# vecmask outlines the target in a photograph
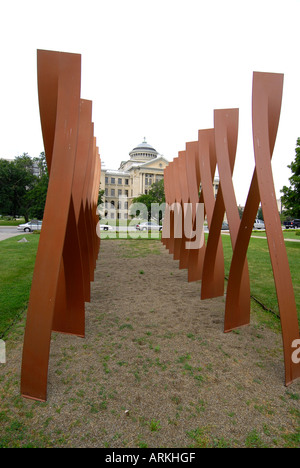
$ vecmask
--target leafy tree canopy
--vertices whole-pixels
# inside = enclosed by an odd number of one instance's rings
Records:
[[[0,214],[7,215],[14,217],[23,216],[27,222],[30,217],[42,219],[43,215],[48,185],[48,175],[44,153],[41,153],[39,158],[32,159],[26,152],[22,156],[18,156],[12,161],[0,160]],[[39,175],[35,174],[38,168]]]
[[[283,194],[282,199],[282,203],[284,207],[284,212],[287,217],[296,218],[300,218],[300,138],[298,138],[297,141],[295,160],[287,167],[292,170],[292,175],[289,179],[290,183],[290,187],[284,186],[281,191]]]
[[[140,203],[146,206],[148,219],[149,220],[151,219],[151,215],[154,216],[157,221],[160,222],[163,216],[163,210],[153,209],[154,204],[158,205],[162,205],[165,203],[164,180],[156,181],[151,187],[148,194],[144,194],[137,197],[133,199],[133,203]]]

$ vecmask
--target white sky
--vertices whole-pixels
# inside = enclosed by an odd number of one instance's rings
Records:
[[[12,158],[25,152],[35,157],[44,150],[39,117],[36,70],[36,49],[45,49],[82,54],[82,75],[81,98],[93,100],[93,118],[99,151],[106,168],[116,169],[121,161],[129,158],[128,153],[146,137],[148,142],[170,161],[185,149],[185,142],[197,140],[198,130],[213,127],[213,109],[236,107],[240,109],[239,137],[234,181],[238,203],[244,204],[248,193],[254,165],[251,115],[252,71],[284,73],[283,105],[273,160],[274,181],[278,198],[283,185],[287,184],[291,173],[287,166],[294,159],[296,142],[300,134],[299,118],[300,100],[299,22],[300,14],[300,0],[180,0],[7,0],[0,3],[1,70],[0,157]]]

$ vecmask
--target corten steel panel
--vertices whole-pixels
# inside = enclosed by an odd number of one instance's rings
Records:
[[[173,256],[174,260],[180,260],[180,255],[182,239],[182,233],[181,198],[180,183],[179,181],[180,175],[179,171],[178,156],[173,161],[173,173],[174,187],[173,185],[174,191],[174,247],[174,251]]]
[[[246,257],[254,223],[260,203],[260,195],[257,176],[257,172],[255,168],[239,229],[232,257],[228,281],[227,292],[227,302],[233,305],[233,309],[226,308],[225,313],[225,330],[230,330],[250,323],[250,314],[248,309],[239,309],[237,304],[240,296],[241,280],[244,267],[246,261]],[[271,160],[276,139],[277,129],[279,122],[280,110],[282,91],[280,91],[279,100],[277,104],[277,109],[273,110],[273,118],[277,125],[269,134],[270,156]]]
[[[169,249],[169,244],[171,232],[170,207],[169,185],[169,176],[168,165],[164,170],[164,184],[165,200],[166,204],[165,213],[163,224],[161,241],[166,248]]]
[[[90,288],[89,265],[88,235],[86,226],[83,199],[85,180],[87,176],[88,158],[89,150],[92,143],[93,136],[92,115],[92,101],[82,100],[80,102],[80,125],[78,134],[77,151],[77,157],[73,185],[74,189],[74,204],[75,214],[78,230],[80,248],[83,274],[84,290],[84,297],[86,302],[90,302]]]
[[[87,151],[94,160],[97,155],[89,147],[94,146],[93,129],[91,125],[91,103],[80,99],[81,55],[56,52],[38,51],[38,84],[41,121],[46,157],[49,173],[49,184],[43,222],[32,283],[25,331],[21,377],[21,394],[26,397],[45,401],[47,396],[47,380],[51,333],[52,329],[63,332],[84,336],[84,303],[89,295],[84,271],[90,272],[90,265],[84,270],[86,264],[85,249],[90,242],[97,244],[95,238],[91,237],[84,224],[86,220],[92,216],[89,210],[94,209],[96,198],[96,187],[95,174],[93,181],[93,193],[86,192],[87,197],[83,197],[86,180],[90,181],[92,175],[87,171],[89,163],[83,159],[87,157]],[[99,160],[90,162],[90,170],[95,169],[98,177],[100,173]],[[94,198],[92,204],[88,206],[87,196]]]
[[[94,281],[94,276],[95,258],[97,254],[95,243],[96,229],[96,225],[94,224],[94,220],[93,213],[91,213],[91,208],[90,197],[92,192],[91,185],[93,184],[94,176],[95,165],[96,145],[95,137],[93,136],[88,157],[87,174],[84,187],[83,194],[83,202],[85,218],[87,233],[89,241],[88,245],[89,255],[89,277],[90,281]],[[94,124],[92,124],[93,130],[94,135]]]
[[[196,206],[200,201],[199,197],[200,183],[200,170],[197,164],[198,156],[198,141],[186,143],[186,169],[189,197],[189,201],[192,206],[192,219],[194,232],[196,228]],[[205,243],[200,248],[191,250],[189,254],[188,271],[188,281],[191,282],[201,280],[202,278],[203,265],[205,253]]]
[[[286,250],[278,210],[274,185],[272,174],[271,159],[276,137],[280,114],[283,83],[283,75],[267,73],[253,73],[252,113],[254,150],[256,166],[256,171],[270,254],[278,300],[281,321],[285,364],[285,379],[287,385],[300,376],[300,365],[292,362],[292,344],[295,339],[299,339],[299,329],[295,299]]]
[[[63,295],[63,299],[57,300],[53,319],[52,330],[54,331],[73,334],[83,337],[85,336],[85,304],[87,289],[88,277],[84,276],[84,257],[82,252],[84,241],[83,236],[86,236],[85,225],[79,224],[79,220],[84,180],[86,171],[88,150],[92,135],[91,118],[91,102],[81,100],[79,111],[79,123],[72,190],[70,207],[63,254],[63,260],[61,264],[59,283],[59,289],[64,288]]]
[[[209,230],[209,236],[206,249],[203,267],[203,271],[201,293],[201,298],[204,299],[222,296],[224,295],[224,262],[222,242],[220,229],[212,224],[216,202],[213,187],[213,183],[216,167],[216,159],[214,133],[214,129],[208,129],[206,130],[200,130],[198,133],[199,155],[198,153],[203,197],[205,205]],[[216,250],[212,254],[208,253],[208,247],[209,237],[217,246]],[[215,217],[223,209],[222,200],[222,195],[218,196],[221,207],[217,206]]]
[[[186,164],[186,152],[181,150],[178,154],[178,162],[179,186],[181,197],[180,201],[181,205],[182,215],[182,238],[180,250],[179,267],[181,269],[187,269],[188,267],[189,253],[189,249],[186,248],[186,242],[190,240],[190,239],[186,237],[185,232],[185,220],[186,218],[185,213],[186,205],[189,201],[189,197],[187,181]]]
[[[55,100],[57,104],[55,126],[52,121],[54,113],[50,115],[51,125],[42,129],[45,135],[45,149],[53,152],[47,155],[50,173],[48,190],[43,223],[32,282],[24,341],[21,382],[21,392],[23,396],[40,400],[46,400],[47,390],[47,380],[51,333],[60,268],[63,252],[71,199],[72,183],[73,179],[79,114],[81,64],[80,55],[38,51],[38,71],[43,70],[43,78],[49,81],[49,93]],[[43,115],[42,123],[47,120]],[[47,86],[42,90],[47,92]],[[53,144],[49,143],[53,137]],[[50,241],[52,248],[48,248]]]
[[[168,206],[167,209],[169,213],[169,218],[165,215],[165,222],[169,223],[169,230],[166,231],[168,224],[164,228],[163,234],[165,241],[166,248],[168,249],[170,254],[174,254],[174,212],[172,206],[175,201],[174,187],[173,182],[173,161],[168,166],[165,171],[165,178],[164,180],[165,184],[166,202]],[[165,237],[169,234],[169,238]]]
[[[216,151],[217,162],[221,188],[229,227],[232,247],[234,251],[240,225],[240,218],[232,179],[235,161],[238,135],[238,131],[239,109],[223,109],[214,111],[214,123]],[[231,316],[241,316],[246,317],[245,324],[250,316],[250,283],[247,259],[245,259],[244,266],[239,282],[239,287],[236,287],[237,293],[234,301],[230,301],[228,297],[226,301],[227,319],[225,331],[230,331],[228,325]]]

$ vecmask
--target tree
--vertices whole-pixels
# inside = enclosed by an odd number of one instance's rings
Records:
[[[158,209],[158,205],[163,205],[165,202],[164,183],[164,179],[154,183],[151,187],[148,194],[144,194],[137,197],[133,199],[133,203],[140,203],[146,206],[147,212],[148,220],[149,222],[152,216],[160,223],[163,216],[163,211]],[[156,209],[152,209],[154,204],[156,205]]]
[[[6,215],[10,215],[15,218],[19,215],[23,215],[28,222],[29,211],[28,213],[29,206],[26,197],[27,192],[32,189],[35,181],[35,177],[33,174],[33,160],[25,153],[21,156],[19,156],[12,161],[0,160],[0,213]]]
[[[12,161],[0,160],[0,214],[7,215],[14,217],[23,216],[27,222],[30,218],[36,217],[42,220],[48,185],[48,175],[44,153],[41,153],[39,158],[32,159],[26,152],[22,156],[18,156]],[[34,174],[34,168],[39,168],[39,175]]]
[[[103,203],[103,196],[105,192],[105,190],[99,189],[98,197],[98,201],[97,204],[99,205]]]
[[[287,167],[292,170],[292,175],[289,179],[290,183],[290,187],[284,186],[281,191],[283,194],[282,199],[282,203],[284,207],[284,212],[286,216],[293,218],[300,218],[300,138],[298,138],[297,141],[295,160]]]
[[[26,199],[29,204],[29,212],[30,218],[34,218],[42,220],[43,218],[48,188],[49,178],[47,166],[44,152],[42,152],[38,158],[34,158],[34,163],[39,172],[39,176],[37,176],[34,185],[31,190],[26,193]]]

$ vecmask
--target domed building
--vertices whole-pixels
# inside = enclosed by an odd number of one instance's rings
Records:
[[[114,206],[117,209],[108,210],[107,217],[114,220],[117,215],[117,219],[128,219],[128,211],[133,199],[143,194],[147,194],[154,183],[162,179],[164,175],[164,169],[168,166],[169,162],[161,155],[145,140],[129,152],[130,160],[122,161],[118,170],[111,170],[102,168],[101,173],[101,178],[100,189],[105,191],[104,201]]]

